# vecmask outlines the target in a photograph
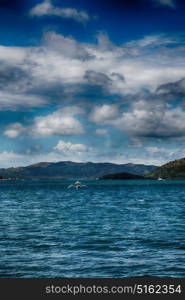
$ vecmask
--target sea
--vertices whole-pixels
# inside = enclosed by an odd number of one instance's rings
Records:
[[[112,180],[81,181],[88,186],[77,190],[68,186],[73,182],[58,180],[53,181],[26,180],[0,181],[0,278],[55,278],[59,277],[72,278],[96,278],[151,277],[185,277],[185,181],[171,180],[162,181],[154,180],[130,180],[118,181]]]

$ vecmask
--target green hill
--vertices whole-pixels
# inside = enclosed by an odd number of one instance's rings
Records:
[[[150,173],[145,175],[146,178],[156,179],[160,177],[164,179],[185,179],[185,158],[180,159],[176,160],[167,163],[156,169]]]

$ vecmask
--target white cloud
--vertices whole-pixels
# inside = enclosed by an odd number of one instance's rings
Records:
[[[49,32],[44,35],[41,45],[33,47],[6,47],[0,46],[0,60],[3,65],[0,97],[0,109],[9,109],[13,110],[34,107],[40,107],[50,102],[61,102],[71,95],[75,95],[75,91],[84,90],[88,84],[92,86],[97,85],[104,88],[105,95],[115,94],[120,96],[124,96],[128,94],[135,94],[147,89],[153,93],[159,85],[177,81],[185,77],[184,55],[182,51],[183,41],[176,41],[171,38],[158,35],[145,37],[139,40],[117,46],[110,41],[106,35],[101,34],[98,39],[98,43],[93,44],[78,42],[74,38],[61,35],[54,32]],[[168,48],[167,45],[172,43],[173,47]],[[179,50],[181,42],[181,51]]]
[[[85,75],[90,70],[92,75],[101,75],[112,80],[106,87],[106,92],[123,95],[130,93],[133,94],[145,89],[153,91],[160,85],[168,82],[172,82],[180,79],[185,76],[184,56],[182,54],[174,56],[170,49],[165,48],[165,56],[161,51],[160,47],[164,49],[164,45],[172,44],[174,49],[176,41],[164,36],[149,36],[131,43],[127,43],[118,47],[114,44],[110,44],[107,40],[102,42],[102,34],[101,37],[101,43],[95,44],[87,44],[78,42],[71,38],[60,35],[53,32],[48,32],[45,35],[42,47],[32,51],[29,58],[35,66],[32,72],[33,76],[39,83],[46,82],[50,85],[53,82],[62,82],[65,84],[70,84],[81,85],[87,82]],[[119,74],[119,77],[113,76],[111,74]],[[102,80],[98,84],[104,84]],[[125,80],[120,80],[120,78],[125,78]],[[91,76],[91,83],[93,83]],[[97,84],[96,80],[94,84]]]
[[[167,138],[180,137],[185,136],[185,112],[181,107],[173,108],[168,105],[168,104],[155,101],[149,102],[142,100],[133,104],[130,110],[126,112],[123,112],[121,116],[115,120],[112,121],[111,124],[120,130],[132,136],[140,137],[153,138]]]
[[[111,41],[106,33],[99,32],[101,33],[97,34],[96,39],[97,37],[98,46],[98,50],[102,52],[103,51],[107,52],[111,51],[111,52],[116,50],[118,49],[112,41],[111,43]]]
[[[22,162],[23,157],[22,155],[17,153],[13,151],[2,151],[4,152],[0,152],[0,164],[1,168],[13,167],[22,166],[22,164],[24,164],[23,160]]]
[[[32,129],[33,134],[43,136],[49,136],[54,135],[61,136],[80,135],[84,133],[84,129],[81,123],[72,115],[63,113],[63,112],[59,110],[59,111],[53,113],[49,115],[45,116],[36,117],[33,124]]]
[[[44,16],[55,16],[64,18],[68,19],[72,19],[78,22],[85,23],[91,19],[86,11],[80,11],[74,8],[65,8],[55,7],[51,2],[51,0],[45,0],[45,1],[37,5],[31,9],[30,14],[31,16],[35,16],[39,17]]]
[[[14,47],[2,46],[1,44],[0,49],[0,56],[1,62],[3,61],[13,65],[16,64],[20,64],[26,59],[27,49],[23,47]]]
[[[50,0],[45,0],[45,1],[41,3],[36,5],[36,6],[31,9],[30,14],[30,15],[35,16],[41,16],[45,15],[52,14],[53,7]]]
[[[107,130],[105,129],[96,129],[95,133],[99,135],[106,135],[107,134]]]
[[[41,162],[55,162],[64,161],[85,162],[89,161],[89,152],[91,151],[92,154],[93,149],[82,144],[73,144],[69,142],[63,143],[65,144],[60,144],[60,140],[58,144],[54,149],[53,149],[49,152],[45,152],[43,153],[38,151],[30,153],[30,149],[26,149],[28,150],[24,152],[26,153],[20,153],[13,151],[6,151],[0,152],[0,167],[2,168],[15,167],[25,166],[38,163]]]
[[[83,61],[84,61],[91,58],[91,57],[86,49],[85,45],[82,43],[77,42],[76,40],[71,37],[65,37],[61,35],[51,31],[45,33],[43,38],[44,48],[51,52],[56,51],[59,55],[59,57],[56,57],[56,55],[51,53],[53,58],[55,57],[59,59],[63,57],[71,59],[79,59]]]
[[[24,93],[14,93],[6,91],[0,91],[0,110],[14,110],[12,111],[19,110],[28,110],[34,107],[42,107],[46,105],[46,100],[41,97],[32,95],[28,95]]]
[[[171,156],[179,152],[179,149],[169,149],[161,147],[153,146],[149,146],[151,147],[147,147],[145,148],[148,153],[153,154],[164,154],[170,156]]]
[[[59,110],[55,112],[45,116],[37,116],[33,121],[32,125],[26,126],[21,125],[23,124],[18,123],[14,123],[7,126],[4,132],[4,135],[10,138],[15,138],[25,133],[33,137],[37,137],[39,136],[43,137],[52,136],[70,136],[81,135],[85,133],[85,131],[82,125],[79,120],[75,118],[75,115],[84,113],[82,109],[74,106],[69,106]]]
[[[73,105],[69,106],[65,106],[64,108],[60,109],[60,112],[65,115],[72,116],[80,114],[84,114],[85,112],[81,107]]]
[[[73,144],[70,142],[65,142],[61,140],[60,140],[56,146],[55,145],[54,150],[61,151],[65,153],[74,152],[86,152],[88,151],[88,147],[86,145],[82,144]]]
[[[165,46],[169,44],[174,44],[178,41],[173,38],[166,36],[158,34],[159,35],[154,35],[144,36],[143,38],[135,40],[130,41],[126,43],[126,47],[135,49],[137,48],[136,54],[137,53],[138,55],[139,51],[143,51],[143,48],[147,48],[147,46],[149,50],[150,49],[154,47],[160,48],[158,47],[163,46]]]
[[[115,119],[118,115],[118,107],[116,105],[112,104],[112,105],[105,104],[101,106],[96,106],[90,114],[89,116],[89,120],[96,123],[106,123],[108,121]]]
[[[20,135],[26,131],[26,128],[19,123],[15,123],[13,124],[9,124],[11,125],[7,126],[6,130],[4,131],[4,135],[10,138],[16,138],[20,136]]]
[[[12,151],[2,151],[4,152],[0,152],[0,164],[1,168],[15,167],[26,166],[32,164],[38,163],[42,161],[49,162],[57,162],[62,160],[63,159],[59,153],[55,152],[56,151],[46,153],[34,154],[30,155],[30,153],[25,154],[19,153]]]
[[[142,149],[147,151],[147,158],[157,160],[159,161],[158,165],[161,161],[161,164],[181,158],[185,156],[185,150],[184,145],[183,143],[179,143],[177,148],[177,144],[175,145],[169,145],[169,144],[163,147],[162,145],[158,146],[148,146]]]

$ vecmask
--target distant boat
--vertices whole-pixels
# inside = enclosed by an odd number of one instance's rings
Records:
[[[159,177],[158,180],[160,181],[165,180],[163,178]]]
[[[80,184],[82,183],[78,181],[76,181],[73,185],[69,185],[68,188],[74,188],[79,189],[80,188],[87,187],[87,185]]]

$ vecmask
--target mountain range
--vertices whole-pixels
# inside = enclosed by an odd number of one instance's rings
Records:
[[[2,168],[0,170],[0,176],[6,177],[29,178],[52,178],[75,179],[93,179],[101,177],[105,175],[117,173],[128,173],[143,176],[153,171],[158,167],[153,165],[135,164],[130,163],[126,164],[102,163],[96,163],[90,162],[84,163],[80,163],[69,161],[61,161],[59,162],[43,162],[31,165],[25,167],[7,168],[8,169]]]

